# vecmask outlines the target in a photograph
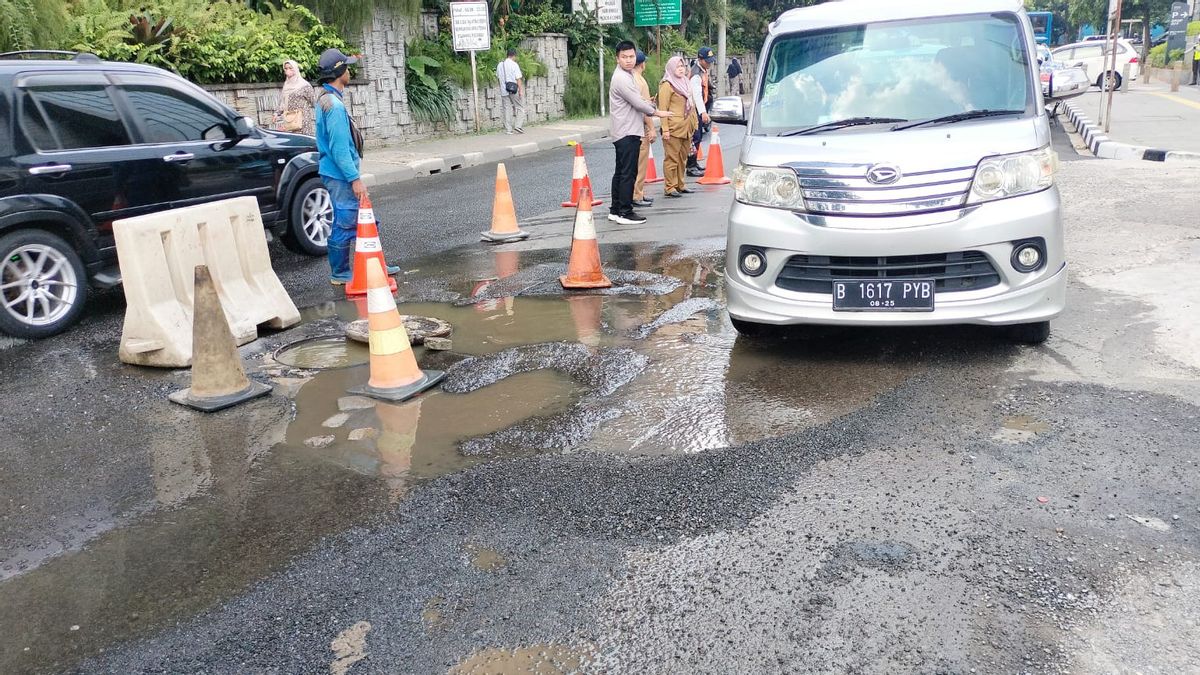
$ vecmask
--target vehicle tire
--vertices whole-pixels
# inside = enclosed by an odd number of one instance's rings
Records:
[[[1105,74],[1101,74],[1096,81],[1096,86],[1100,88],[1103,91],[1107,91],[1111,88],[1118,91],[1122,82],[1122,78],[1120,74],[1109,70],[1106,78]]]
[[[60,333],[78,320],[88,298],[89,286],[83,264],[72,246],[60,237],[42,230],[24,229],[0,236],[0,331],[16,337],[32,339],[47,337]]]
[[[289,220],[283,243],[289,249],[298,253],[314,256],[322,256],[326,254],[326,246],[333,220],[333,207],[329,194],[319,177],[312,177],[301,183],[294,196],[289,211]]]
[[[1031,345],[1038,345],[1044,343],[1048,338],[1050,334],[1050,321],[1043,321],[1033,323],[1019,324],[1008,327],[1010,337],[1014,342]]]

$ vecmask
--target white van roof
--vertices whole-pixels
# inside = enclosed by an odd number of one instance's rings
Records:
[[[945,16],[977,14],[996,12],[1023,12],[1022,0],[933,0],[836,0],[809,7],[792,9],[782,14],[769,28],[772,34],[806,30],[811,30],[866,23]]]

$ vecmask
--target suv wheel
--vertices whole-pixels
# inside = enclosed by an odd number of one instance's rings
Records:
[[[20,338],[40,338],[54,335],[64,330],[78,319],[87,299],[88,285],[82,263],[73,248],[59,236],[40,230],[20,230],[0,237],[0,330]]]
[[[326,247],[334,215],[331,197],[318,176],[306,180],[301,184],[292,202],[288,230],[283,239],[285,245],[291,250],[313,256],[326,255]]]

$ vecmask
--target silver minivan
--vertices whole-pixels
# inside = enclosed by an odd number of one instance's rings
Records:
[[[910,0],[903,2],[844,0],[788,11],[772,24],[758,66],[754,101],[747,114],[740,97],[720,98],[714,106],[714,120],[748,126],[734,181],[735,201],[730,211],[727,246],[727,307],[736,330],[750,336],[770,326],[799,324],[882,325],[984,324],[1009,326],[1017,340],[1038,344],[1049,336],[1049,322],[1065,308],[1066,265],[1054,153],[1031,26],[1019,0]],[[1050,92],[1086,92],[1082,73],[1057,71]]]

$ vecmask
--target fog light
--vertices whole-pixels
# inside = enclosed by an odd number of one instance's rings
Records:
[[[1026,242],[1018,242],[1014,249],[1011,260],[1013,268],[1019,272],[1026,273],[1034,271],[1042,267],[1044,263],[1044,250],[1038,241],[1028,241]]]
[[[763,273],[765,269],[765,260],[761,252],[755,250],[751,250],[743,253],[740,261],[740,265],[743,272],[749,276],[757,276]]]

